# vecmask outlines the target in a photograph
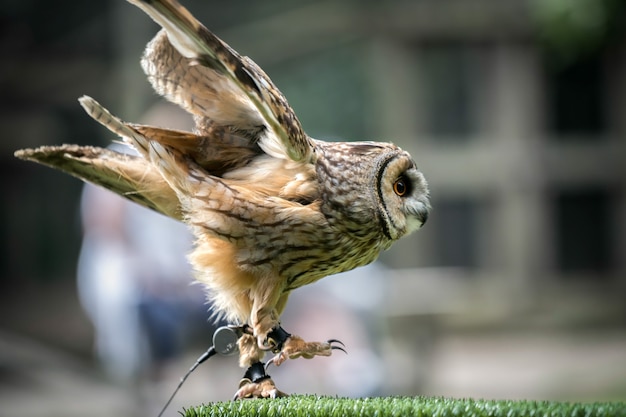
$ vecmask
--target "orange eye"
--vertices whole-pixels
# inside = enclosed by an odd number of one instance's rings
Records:
[[[395,181],[393,185],[393,189],[396,194],[401,197],[405,195],[408,191],[408,187],[406,183],[404,178],[401,177]]]

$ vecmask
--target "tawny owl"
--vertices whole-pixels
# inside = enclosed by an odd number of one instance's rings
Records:
[[[261,361],[266,350],[276,354],[270,361],[277,365],[290,358],[330,355],[339,341],[307,342],[281,328],[279,318],[291,291],[329,275],[369,264],[396,240],[422,227],[430,211],[427,184],[410,155],[391,143],[370,142],[329,143],[308,137],[286,100],[263,71],[251,59],[241,56],[208,30],[174,0],[131,1],[164,27],[146,47],[141,64],[156,91],[194,115],[195,133],[124,123],[87,96],[79,100],[90,116],[123,138],[124,142],[138,151],[138,157],[99,148],[67,145],[17,151],[16,156],[45,164],[105,187],[125,197],[188,224],[196,237],[195,248],[189,258],[197,273],[197,279],[206,286],[214,307],[227,319],[241,325],[240,366],[248,369],[236,397],[264,397],[282,395],[265,372]]]

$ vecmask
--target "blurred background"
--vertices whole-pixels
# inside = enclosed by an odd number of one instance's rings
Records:
[[[352,395],[427,394],[459,397],[548,399],[577,401],[626,400],[626,5],[622,0],[518,0],[266,1],[262,2],[187,0],[183,3],[207,26],[239,52],[254,59],[286,95],[310,136],[328,140],[391,140],[412,153],[431,186],[433,210],[425,229],[398,243],[374,265],[296,291],[284,319],[284,327],[310,340],[337,337],[345,342],[350,355],[289,363],[270,371],[283,391]],[[76,1],[1,0],[0,5],[0,119],[2,134],[0,174],[4,193],[0,211],[0,415],[155,415],[185,371],[211,343],[212,326],[198,286],[189,287],[190,271],[172,258],[168,275],[146,270],[150,252],[183,257],[190,241],[183,231],[172,232],[179,249],[157,247],[159,233],[138,238],[143,233],[175,226],[148,226],[148,217],[102,195],[93,200],[77,179],[12,157],[17,148],[68,143],[108,146],[114,137],[83,113],[76,100],[88,93],[125,120],[189,129],[191,120],[153,94],[138,64],[144,45],[157,32],[157,25],[124,0]],[[172,416],[184,406],[230,398],[242,374],[234,358],[215,358],[193,373],[168,412]]]

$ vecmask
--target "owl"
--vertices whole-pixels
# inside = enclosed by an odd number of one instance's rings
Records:
[[[189,257],[198,281],[206,287],[211,303],[221,316],[237,325],[240,367],[247,369],[234,398],[284,396],[264,370],[269,362],[277,366],[289,359],[330,355],[335,350],[344,350],[340,341],[308,342],[280,327],[280,317],[291,291],[330,275],[371,263],[397,240],[420,228],[426,221],[430,210],[428,184],[409,154],[391,143],[371,142],[326,142],[308,137],[286,99],[264,72],[249,58],[241,56],[196,20],[187,10],[173,0],[130,0],[163,28],[148,44],[140,62],[151,85],[160,94],[193,115],[196,130],[189,132],[123,122],[89,96],[78,99],[87,113],[137,151],[137,156],[96,147],[65,145],[16,151],[16,157],[39,162],[109,189],[133,201],[188,224],[195,237],[195,246]],[[274,355],[267,363],[261,361],[268,350]]]

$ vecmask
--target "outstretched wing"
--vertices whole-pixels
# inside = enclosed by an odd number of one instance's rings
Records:
[[[65,172],[80,179],[106,188],[132,201],[170,217],[181,220],[181,213],[178,199],[174,191],[164,180],[156,168],[143,158],[97,147],[69,145],[45,146],[34,149],[25,149],[15,152],[15,156],[21,159],[37,162]]]
[[[247,139],[230,133],[223,127],[207,127],[207,135],[197,135],[193,133],[130,123],[125,122],[113,115],[105,108],[92,98],[88,96],[84,96],[79,99],[80,104],[91,117],[111,131],[117,134],[129,145],[140,153],[146,161],[151,161],[150,147],[152,142],[174,149],[179,153],[192,160],[199,166],[205,169],[210,175],[219,176],[232,169],[245,165],[260,152],[258,146]],[[158,167],[160,161],[152,161],[154,167]]]
[[[142,62],[142,66],[155,90],[196,116],[197,128],[202,135],[207,125],[228,126],[232,132],[245,137],[257,144],[265,152],[275,157],[297,161],[306,161],[312,156],[312,146],[299,121],[285,98],[266,75],[252,60],[241,56],[194,18],[187,10],[174,0],[128,0],[144,11],[164,28],[147,46]]]
[[[66,172],[81,179],[103,186],[129,199],[173,218],[181,219],[180,202],[175,192],[164,179],[159,170],[159,165],[151,155],[151,144],[158,144],[172,149],[205,170],[208,174],[220,177],[227,172],[246,166],[250,161],[263,152],[280,159],[306,163],[313,157],[312,144],[285,98],[261,69],[249,59],[241,56],[202,25],[185,9],[174,0],[128,0],[146,12],[164,28],[147,46],[142,63],[149,80],[157,91],[195,116],[197,134],[126,123],[113,116],[91,98],[84,97],[79,101],[90,115],[109,129],[123,137],[125,141],[140,152],[140,158],[99,148],[68,145],[21,150],[15,153],[17,157],[41,163]]]

